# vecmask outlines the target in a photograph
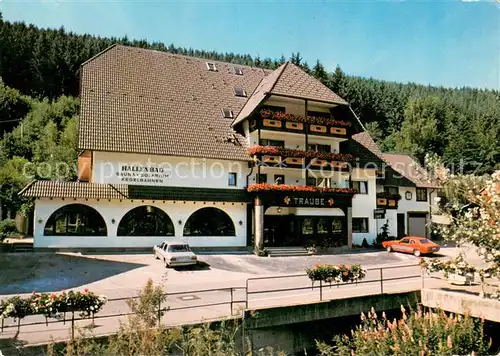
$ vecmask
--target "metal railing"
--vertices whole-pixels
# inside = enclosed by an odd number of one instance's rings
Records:
[[[270,288],[258,290],[252,290],[252,285],[257,281],[261,281],[290,280],[294,278],[307,278],[307,274],[303,273],[299,274],[247,278],[245,287],[231,287],[184,291],[178,292],[168,292],[163,295],[168,299],[168,297],[175,297],[199,295],[205,293],[218,293],[222,292],[229,296],[225,299],[221,300],[219,295],[216,296],[216,301],[195,304],[176,306],[163,306],[159,303],[157,307],[158,321],[162,324],[162,318],[166,313],[178,310],[184,310],[229,305],[229,313],[219,318],[223,319],[229,316],[234,316],[235,305],[241,305],[248,309],[251,301],[249,297],[253,295],[276,293],[282,293],[294,291],[314,290],[319,290],[319,297],[316,301],[332,300],[324,297],[324,289],[332,286],[321,282],[317,285],[311,285],[310,280],[308,285],[303,285],[280,288]],[[384,287],[386,283],[404,278],[409,279],[422,278],[421,273],[394,277],[386,276],[383,271],[398,269],[411,268],[419,267],[418,265],[401,265],[376,268],[367,268],[367,275],[373,271],[378,271],[372,279],[358,281],[354,283],[339,283],[335,284],[338,288],[349,285],[361,285],[369,283],[377,283],[380,288],[371,294],[384,294],[386,290]],[[75,322],[90,319],[75,315],[75,312],[71,312],[68,320],[65,314],[62,319],[50,319],[46,318],[42,321],[22,323],[20,319],[10,325],[4,325],[5,320],[1,319],[1,332],[5,329],[17,328],[18,330],[22,327],[53,324],[71,322],[71,337],[74,338]],[[90,318],[93,324],[96,320],[114,318],[118,318],[135,315],[126,304],[126,308],[130,311],[104,314],[102,312],[94,315]],[[141,298],[138,296],[130,297],[110,298],[105,305],[103,309],[111,309],[118,304],[130,300]],[[235,292],[244,291],[244,299],[239,299],[235,298]],[[44,315],[33,315],[28,318],[44,318]],[[201,316],[194,323],[203,321]],[[189,301],[203,299],[198,297]],[[413,290],[421,289],[420,287],[411,289]],[[300,297],[301,293],[293,296]],[[350,296],[345,296],[345,298],[350,298]]]
[[[389,282],[402,279],[402,277],[384,277],[384,270],[388,270],[419,267],[419,265],[399,265],[397,266],[392,266],[376,268],[366,268],[367,274],[371,271],[378,271],[379,279],[361,280],[352,283],[348,282],[330,284],[326,284],[319,280],[319,285],[311,284],[310,280],[308,285],[297,287],[269,289],[254,291],[251,290],[251,282],[263,280],[273,280],[295,278],[308,278],[307,273],[279,276],[257,277],[248,278],[246,281],[246,308],[249,309],[249,295],[272,293],[305,290],[313,290],[317,289],[319,292],[319,301],[324,301],[323,293],[325,287],[331,288],[332,284],[339,288],[343,286],[360,285],[379,282],[379,289],[377,293],[370,293],[373,294],[384,294],[384,282]],[[403,278],[412,279],[422,278],[422,273],[403,276]]]

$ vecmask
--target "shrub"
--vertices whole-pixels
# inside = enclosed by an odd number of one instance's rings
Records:
[[[7,220],[0,221],[0,241],[10,236],[14,235],[18,233],[15,220],[11,219],[5,219]]]
[[[369,248],[369,245],[366,239],[367,238],[364,238],[361,245],[363,248]]]
[[[361,314],[361,325],[351,332],[351,337],[344,335],[336,335],[333,340],[333,346],[322,342],[317,342],[319,354],[324,356],[343,355],[467,355],[475,354],[480,355],[486,354],[490,346],[484,337],[482,322],[467,315],[448,315],[442,311],[434,312],[423,312],[420,308],[415,312],[406,313],[405,307],[401,306],[402,318],[398,320],[389,321],[383,312],[380,319],[373,308],[366,316]]]
[[[382,246],[382,242],[389,240],[390,240],[389,231],[389,222],[387,219],[383,226],[382,224],[381,230],[382,231],[377,234],[376,240],[374,244],[375,247],[381,248]]]

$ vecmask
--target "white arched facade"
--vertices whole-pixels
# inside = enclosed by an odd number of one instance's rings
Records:
[[[247,211],[246,203],[215,202],[171,201],[127,200],[68,199],[44,199],[36,199],[34,219],[34,248],[145,248],[150,247],[166,239],[182,239],[194,247],[246,247]],[[100,213],[104,220],[107,228],[107,236],[44,236],[44,227],[49,218],[58,209],[69,204],[83,204],[93,208]],[[173,222],[175,235],[171,237],[157,236],[117,236],[118,225],[126,213],[135,208],[148,205],[153,206],[165,212]],[[193,213],[204,207],[214,207],[220,209],[229,215],[234,224],[235,230],[235,236],[183,236],[184,227],[187,220]]]

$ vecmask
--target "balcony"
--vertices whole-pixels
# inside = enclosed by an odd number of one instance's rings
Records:
[[[401,198],[401,194],[392,194],[385,192],[380,192],[376,194],[376,202],[377,208],[392,209],[398,209],[398,202]]]
[[[262,200],[265,205],[270,206],[303,207],[346,207],[351,206],[352,198],[356,191],[349,188],[331,188],[312,186],[288,185],[279,185],[262,183],[260,184],[252,184],[247,187],[247,192]]]
[[[278,112],[274,112],[270,110],[261,110],[256,117],[252,118],[249,125],[250,133],[260,128],[261,129],[288,132],[295,133],[299,133],[342,138],[348,138],[350,135],[351,122],[326,118],[311,116],[300,116]]]
[[[351,167],[349,163],[355,159],[351,154],[333,153],[323,153],[315,151],[307,151],[268,146],[255,146],[249,149],[249,154],[257,165],[275,167],[309,169],[342,171],[349,172]]]

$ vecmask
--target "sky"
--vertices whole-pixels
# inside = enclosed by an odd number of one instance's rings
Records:
[[[330,72],[338,65],[348,74],[400,82],[412,82],[449,87],[461,87],[465,86],[494,89],[500,89],[500,0],[414,0],[360,1],[353,0],[335,1],[180,1],[158,0],[153,1],[133,0],[76,1],[70,0],[0,0],[0,9],[6,21],[21,21],[42,27],[61,28],[78,33],[121,37],[127,35],[129,39],[146,39],[184,47],[278,58],[283,54],[288,58],[292,52],[298,52],[312,66],[318,58]]]

